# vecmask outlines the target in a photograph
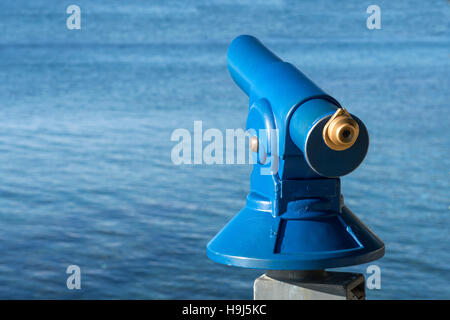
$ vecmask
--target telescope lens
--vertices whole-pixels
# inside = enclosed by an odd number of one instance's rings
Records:
[[[343,130],[342,134],[342,138],[344,141],[350,138],[351,138],[351,131],[347,129],[346,129],[344,130]]]

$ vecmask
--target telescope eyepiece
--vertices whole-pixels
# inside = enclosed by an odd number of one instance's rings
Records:
[[[339,108],[336,112],[330,119],[325,126],[323,130],[323,138],[327,146],[333,150],[338,151],[346,150],[352,146],[356,141],[358,137],[359,133],[359,127],[357,123],[345,109]]]

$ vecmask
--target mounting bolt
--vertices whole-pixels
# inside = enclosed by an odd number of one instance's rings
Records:
[[[258,152],[259,146],[258,137],[256,136],[254,136],[250,138],[250,148],[254,153]]]

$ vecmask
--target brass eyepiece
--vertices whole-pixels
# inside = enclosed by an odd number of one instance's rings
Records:
[[[359,127],[357,123],[346,110],[342,108],[338,108],[338,109],[335,113],[329,120],[326,124],[323,130],[323,138],[325,142],[328,147],[334,150],[339,151],[345,150],[349,148],[354,144],[358,137],[359,133]]]

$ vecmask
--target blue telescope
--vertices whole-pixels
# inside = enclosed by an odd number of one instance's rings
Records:
[[[253,36],[243,35],[236,38],[231,44],[228,51],[228,67],[230,75],[236,83],[249,97],[249,110],[246,127],[250,135],[250,148],[255,159],[251,177],[251,190],[247,197],[245,206],[207,245],[207,256],[216,262],[232,266],[271,270],[315,270],[361,264],[381,258],[385,250],[383,242],[346,207],[340,189],[340,178],[357,168],[367,153],[369,141],[368,132],[363,122],[340,105],[335,99],[324,92],[293,65],[282,61]]]

